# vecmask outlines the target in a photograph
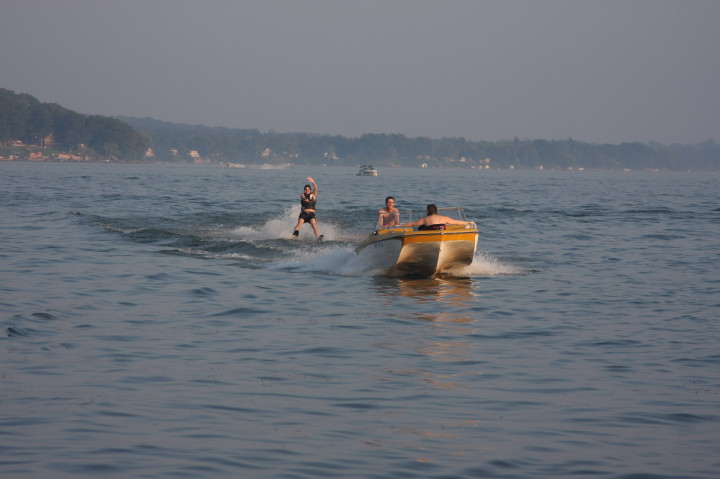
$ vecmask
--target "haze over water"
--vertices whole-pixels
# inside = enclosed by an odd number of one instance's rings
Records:
[[[586,172],[381,169],[379,177],[359,177],[349,168],[262,170],[188,166],[6,163],[0,164],[0,333],[0,476],[4,478],[169,477],[387,478],[412,477],[555,478],[559,477],[712,479],[720,474],[720,355],[718,351],[720,200],[718,175]],[[482,230],[475,262],[456,276],[424,280],[379,278],[355,257],[354,248],[370,230],[386,195],[395,195],[400,210],[420,210],[428,203],[462,206]],[[318,215],[326,243],[311,242],[309,227],[298,242],[288,240],[298,212],[298,197],[309,174],[319,182]]]

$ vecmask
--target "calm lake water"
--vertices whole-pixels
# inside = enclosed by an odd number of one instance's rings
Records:
[[[319,478],[651,478],[716,479],[720,471],[720,174],[381,169],[379,177],[358,177],[355,168],[317,167],[270,170],[213,167],[93,164],[0,163],[0,478]],[[354,247],[373,228],[376,212],[390,193],[401,210],[420,210],[428,203],[463,206],[482,231],[474,263],[456,276],[425,280],[376,278],[354,254]],[[299,209],[298,198],[309,174],[319,183],[318,216],[326,242],[315,243],[307,226],[297,242],[289,240]]]

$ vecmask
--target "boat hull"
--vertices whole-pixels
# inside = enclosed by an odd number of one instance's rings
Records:
[[[414,231],[410,228],[387,228],[379,230],[370,236],[358,246],[356,252],[372,268],[388,276],[405,276],[430,277],[466,266],[472,263],[477,246],[478,231],[475,226],[462,226],[448,226],[446,230],[436,231]]]

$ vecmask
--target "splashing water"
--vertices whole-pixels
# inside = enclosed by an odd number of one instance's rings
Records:
[[[477,252],[472,263],[466,267],[456,271],[452,274],[460,276],[488,276],[511,275],[516,275],[525,274],[527,271],[518,266],[503,262],[485,252]]]
[[[263,224],[257,227],[247,226],[240,226],[233,229],[230,233],[238,237],[249,240],[286,239],[291,239],[292,233],[295,227],[300,211],[300,205],[294,205],[285,209],[279,216],[269,219]],[[325,240],[331,240],[342,241],[347,240],[347,235],[333,223],[323,221],[318,223],[318,227]],[[303,224],[300,230],[299,240],[304,241],[314,241],[315,237],[312,228],[309,224]]]
[[[226,223],[226,217],[216,224],[207,224],[202,217],[181,225],[173,221],[163,224],[150,218],[128,218],[124,219],[94,218],[93,223],[98,222],[110,231],[131,239],[174,247],[163,252],[216,260],[231,260],[241,267],[266,269],[305,273],[309,272],[348,277],[382,276],[383,271],[374,268],[356,255],[355,247],[365,237],[365,233],[322,220],[318,226],[325,240],[317,243],[311,225],[302,225],[298,240],[292,239],[292,232],[297,222],[300,205],[288,206],[278,214],[261,223],[238,226]],[[471,265],[444,274],[445,276],[472,277],[526,274],[526,270],[521,267],[501,261],[487,253],[477,253]]]

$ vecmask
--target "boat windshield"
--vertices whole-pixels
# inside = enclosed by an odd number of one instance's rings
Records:
[[[374,230],[376,231],[385,228],[392,227],[408,222],[412,221],[406,212],[402,211],[402,212],[391,213],[379,215],[378,216]]]
[[[425,210],[416,210],[404,209],[399,212],[385,215],[379,215],[374,230],[376,231],[384,228],[393,227],[404,223],[408,223],[425,216]],[[467,221],[463,209],[459,207],[446,207],[444,208],[438,208],[438,213],[461,221]]]

